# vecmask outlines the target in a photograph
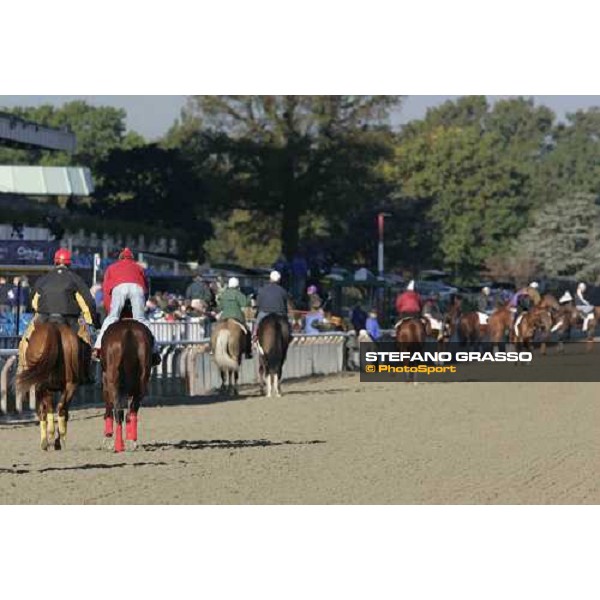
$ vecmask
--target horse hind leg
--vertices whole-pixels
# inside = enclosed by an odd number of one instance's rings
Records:
[[[267,373],[266,378],[266,395],[269,399],[272,395],[272,375],[269,373]]]
[[[114,452],[119,453],[125,451],[125,444],[123,438],[123,432],[124,410],[121,406],[116,406],[114,411],[115,415],[115,429]]]
[[[65,450],[66,448],[67,429],[68,417],[68,407],[75,393],[77,386],[75,383],[68,383],[66,385],[60,401],[57,407],[58,419],[58,435],[55,440],[54,444],[55,450]]]
[[[43,451],[47,451],[49,446],[48,441],[48,402],[49,396],[48,392],[37,389],[36,392],[38,408],[38,416],[40,428],[40,446]]]
[[[133,396],[129,398],[129,407],[126,419],[126,449],[129,451],[133,451],[137,449],[138,433],[138,413],[140,402],[139,398]]]

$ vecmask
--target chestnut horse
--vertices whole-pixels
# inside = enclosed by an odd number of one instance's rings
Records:
[[[37,323],[31,335],[25,355],[24,369],[18,374],[16,381],[17,390],[23,392],[36,385],[36,395],[37,413],[40,425],[41,449],[46,451],[51,442],[56,450],[66,449],[67,424],[69,415],[69,405],[79,384],[86,382],[88,369],[80,349],[80,340],[74,331],[58,317],[45,323]],[[58,432],[56,432],[54,414],[54,392],[62,393],[55,410],[58,414]]]
[[[528,350],[530,349],[535,335],[538,331],[542,334],[541,345],[541,353],[546,355],[546,344],[553,326],[553,320],[549,309],[537,306],[519,316],[516,321],[512,329],[514,330],[514,340],[517,348],[522,347]]]
[[[424,350],[426,339],[426,327],[422,318],[414,317],[409,317],[400,320],[395,326],[395,340],[399,351],[412,353],[421,352]],[[416,373],[409,373],[407,376],[407,381],[411,381],[416,384]],[[410,367],[410,362],[405,365]]]
[[[488,321],[488,328],[489,340],[495,350],[503,343],[514,341],[514,332],[512,331],[513,319],[513,313],[508,306],[504,306],[498,308],[493,312]]]
[[[110,442],[115,432],[114,445],[114,452],[121,452],[125,450],[122,431],[125,406],[123,399],[127,397],[126,433],[127,449],[132,450],[137,447],[138,429],[138,413],[142,399],[146,396],[152,367],[152,334],[146,326],[134,319],[123,319],[110,325],[102,338],[101,361],[103,373],[103,397],[105,405],[105,426],[104,433],[105,447],[110,448]],[[114,422],[116,419],[116,431]]]

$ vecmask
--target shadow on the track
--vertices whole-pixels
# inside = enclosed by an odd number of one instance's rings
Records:
[[[184,440],[177,442],[158,442],[145,444],[139,449],[151,452],[159,450],[178,450],[182,449],[187,450],[226,449],[254,448],[259,447],[269,447],[291,445],[309,445],[322,444],[327,443],[323,440],[301,441],[300,442],[288,441],[273,441],[262,439],[258,440],[193,440],[195,441]]]
[[[161,462],[138,462],[136,463],[115,463],[113,464],[99,463],[94,464],[90,463],[76,466],[60,467],[49,467],[38,469],[30,469],[20,468],[16,465],[12,468],[0,468],[0,474],[15,474],[19,475],[24,474],[37,473],[41,474],[49,472],[62,471],[74,471],[97,470],[102,470],[127,467],[156,466],[165,466],[169,463]]]

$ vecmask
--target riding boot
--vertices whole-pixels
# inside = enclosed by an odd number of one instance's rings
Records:
[[[246,359],[251,359],[253,358],[252,347],[252,335],[248,332],[245,337],[245,355]]]
[[[160,352],[160,348],[156,343],[154,336],[152,336],[152,366],[154,367],[160,365],[162,361],[161,353]]]

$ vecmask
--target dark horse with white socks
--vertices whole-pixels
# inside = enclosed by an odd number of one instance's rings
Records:
[[[259,356],[259,369],[261,392],[264,393],[266,375],[266,389],[268,398],[274,392],[277,397],[281,397],[280,386],[282,372],[291,338],[289,322],[286,316],[274,314],[269,314],[260,321],[257,332]]]

